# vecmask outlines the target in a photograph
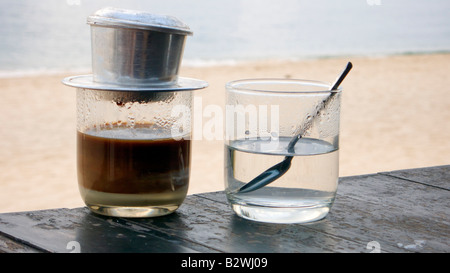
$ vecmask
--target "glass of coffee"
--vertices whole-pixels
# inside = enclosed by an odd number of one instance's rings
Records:
[[[79,189],[84,202],[91,211],[108,216],[131,217],[149,217],[166,215],[173,212],[181,205],[187,194],[189,181],[190,165],[193,90],[205,88],[208,84],[201,80],[179,77],[178,72],[181,61],[185,38],[192,33],[186,25],[174,17],[156,15],[143,12],[108,8],[100,10],[88,17],[88,22],[91,26],[93,74],[65,78],[62,83],[76,88],[77,104],[77,165]]]
[[[92,211],[107,215],[131,217],[144,217],[164,215],[175,211],[183,201],[188,191],[191,144],[191,119],[188,111],[179,115],[171,110],[181,106],[190,111],[192,103],[192,92],[160,92],[158,96],[137,92],[126,92],[95,90],[79,88],[77,92],[77,164],[79,188],[83,200]]]

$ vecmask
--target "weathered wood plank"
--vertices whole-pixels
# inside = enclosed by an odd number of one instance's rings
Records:
[[[318,232],[332,235],[347,240],[360,243],[357,248],[347,250],[348,252],[361,251],[361,247],[366,247],[368,243],[374,241],[380,244],[381,251],[394,252],[450,252],[450,233],[449,216],[450,195],[448,191],[434,187],[410,182],[410,181],[380,174],[341,178],[335,203],[329,215],[324,220],[303,226]],[[227,200],[222,192],[201,194],[200,196],[219,203],[223,203]]]
[[[40,253],[43,251],[29,246],[20,242],[15,241],[7,237],[0,235],[0,253]]]
[[[0,232],[4,233],[19,239],[27,244],[49,252],[70,252],[74,251],[87,252],[202,252],[207,250],[202,247],[192,248],[184,241],[178,241],[167,237],[167,235],[141,226],[136,226],[131,224],[120,218],[115,218],[101,217],[94,215],[85,208],[71,209],[66,209],[44,210],[40,211],[0,214]]]
[[[176,213],[163,218],[129,219],[140,225],[153,228],[169,234],[225,252],[261,252],[265,253],[278,252],[290,253],[301,252],[364,252],[366,246],[354,241],[339,237],[329,233],[318,232],[299,224],[294,225],[261,223],[246,220],[236,216],[227,205],[222,202],[217,202],[197,195],[188,197]],[[214,194],[205,194],[209,197]],[[217,192],[216,197],[221,195]]]
[[[54,252],[69,252],[73,250],[83,252],[264,252],[368,252],[373,249],[367,247],[372,243],[378,244],[381,252],[450,252],[450,226],[449,219],[450,193],[447,189],[450,173],[447,166],[433,168],[419,169],[341,178],[336,201],[330,214],[324,220],[309,224],[273,224],[253,222],[237,217],[228,205],[224,192],[216,192],[189,196],[177,212],[165,217],[141,219],[128,219],[104,217],[89,212],[86,208],[49,210],[0,214],[0,251],[25,252],[43,251]]]
[[[447,190],[450,190],[450,165],[445,165],[443,166],[438,166],[432,167],[411,169],[394,171],[390,172],[383,172],[380,174],[383,174],[405,179],[412,181],[437,187]]]
[[[450,203],[449,192],[437,188],[419,184],[396,178],[382,175],[375,175],[371,176],[361,176],[342,179],[335,205],[326,223],[327,227],[332,228],[334,234],[338,234],[352,238],[358,238],[364,234],[369,239],[380,243],[381,247],[392,246],[416,252],[450,252],[450,227],[449,223],[450,215],[448,209]]]

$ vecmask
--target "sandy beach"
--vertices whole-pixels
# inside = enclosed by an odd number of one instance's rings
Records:
[[[448,82],[448,74],[450,70],[450,54],[428,54],[379,57],[359,57],[293,61],[268,61],[204,67],[183,67],[180,76],[203,79],[209,82],[209,88],[196,92],[195,97],[201,97],[203,108],[209,104],[224,106],[224,84],[231,80],[262,77],[311,79],[332,82],[348,61],[352,61],[354,68],[343,84],[344,89],[341,112],[340,161],[340,176],[347,176],[410,168],[450,164],[450,102]],[[61,79],[73,73],[56,75],[4,78],[0,79],[0,88],[2,96],[0,143],[0,212],[5,212],[83,206],[78,190],[76,174],[75,134],[76,122],[75,89],[61,85]],[[223,141],[195,140],[193,146],[190,194],[211,191],[223,190]]]

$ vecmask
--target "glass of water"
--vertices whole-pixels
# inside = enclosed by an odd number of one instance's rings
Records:
[[[250,79],[233,81],[226,84],[225,164],[225,191],[229,202],[233,210],[238,216],[255,221],[277,223],[305,223],[322,219],[328,214],[334,201],[337,189],[339,173],[339,133],[341,88],[330,92],[331,87],[329,83],[306,80],[277,79]]]

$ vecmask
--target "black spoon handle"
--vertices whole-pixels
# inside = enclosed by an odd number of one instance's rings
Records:
[[[338,92],[331,92],[331,94],[316,107],[316,109],[313,114],[309,116],[305,123],[302,127],[301,131],[295,136],[293,137],[288,145],[288,152],[290,153],[294,153],[294,147],[297,142],[312,125],[315,118],[321,113],[324,108],[325,110],[332,99],[337,93]],[[346,66],[343,71],[338,77],[330,90],[331,91],[337,90],[339,86],[352,68],[353,66],[351,62],[348,62]]]
[[[348,62],[342,73],[339,75],[332,87],[331,90],[337,90],[337,89],[349,72],[352,68],[353,66],[351,62]]]
[[[290,141],[287,148],[288,153],[295,153],[295,149],[294,148],[296,144],[302,137],[311,127],[312,126],[315,119],[323,110],[324,108],[325,110],[332,99],[336,94],[336,92],[331,92],[331,94],[319,104],[313,113],[313,114],[308,116],[307,119],[303,124],[299,131]]]

